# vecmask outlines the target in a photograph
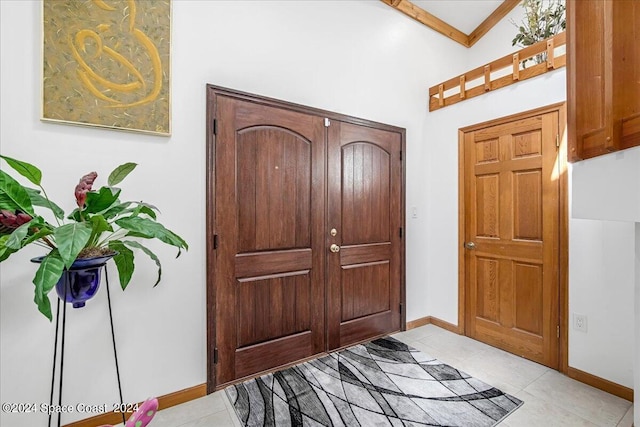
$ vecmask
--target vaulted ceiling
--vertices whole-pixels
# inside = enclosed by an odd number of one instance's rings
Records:
[[[454,1],[436,0],[380,0],[386,4],[451,39],[467,47],[471,47],[497,23],[519,4],[521,0],[458,0]]]

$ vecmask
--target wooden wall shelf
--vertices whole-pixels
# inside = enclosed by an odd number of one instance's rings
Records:
[[[429,111],[433,111],[483,94],[542,74],[566,66],[566,55],[564,51],[558,55],[555,49],[566,45],[566,33],[562,32],[551,38],[544,40],[472,70],[429,88]],[[524,62],[532,58],[546,53],[546,61],[539,64],[524,67]],[[505,74],[504,70],[510,68],[511,72]],[[470,87],[470,83],[475,85]]]

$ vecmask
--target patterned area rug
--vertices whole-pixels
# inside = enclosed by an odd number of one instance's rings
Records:
[[[227,388],[226,392],[243,426],[441,426],[494,426],[521,405],[522,401],[478,380],[415,349],[393,338],[387,337],[353,347]]]

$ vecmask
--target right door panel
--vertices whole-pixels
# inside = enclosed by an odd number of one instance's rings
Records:
[[[335,237],[328,233],[328,346],[330,350],[338,348],[378,335],[398,330],[400,326],[401,278],[402,171],[400,155],[402,144],[400,134],[341,122],[333,122],[329,128],[328,161],[328,228],[336,230]]]

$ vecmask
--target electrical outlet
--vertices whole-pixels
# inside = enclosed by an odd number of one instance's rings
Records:
[[[588,320],[586,315],[583,315],[574,313],[573,316],[573,325],[575,330],[580,331],[586,333],[587,331],[587,324],[588,324],[587,320]]]

